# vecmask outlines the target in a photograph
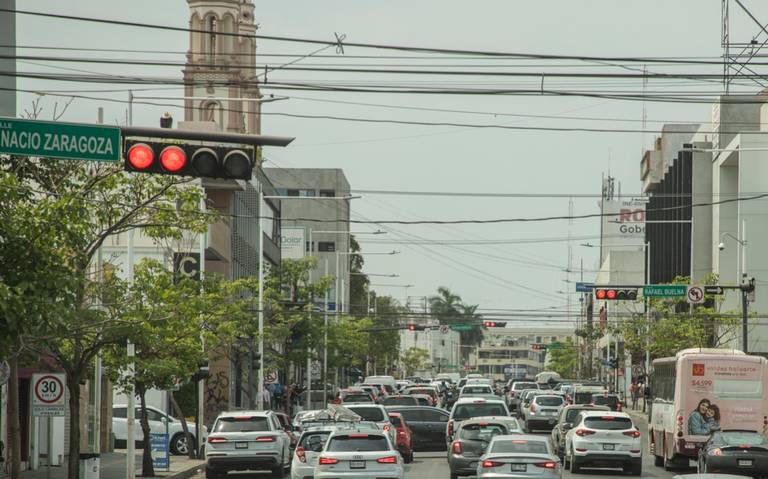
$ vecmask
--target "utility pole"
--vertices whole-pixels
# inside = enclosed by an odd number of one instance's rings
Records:
[[[6,11],[0,12],[0,46],[0,71],[6,72],[0,77],[0,116],[15,118],[17,109],[16,88],[16,16],[15,12],[16,8],[16,0],[0,0],[0,7]]]

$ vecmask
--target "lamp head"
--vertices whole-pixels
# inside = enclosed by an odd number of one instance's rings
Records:
[[[725,249],[725,245],[724,242],[720,242],[718,245],[718,249],[721,251],[723,251]]]

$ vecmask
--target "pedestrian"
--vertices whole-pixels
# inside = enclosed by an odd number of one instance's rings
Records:
[[[290,384],[286,386],[284,398],[285,398],[284,405],[285,411],[289,416],[293,416],[293,411],[294,391],[294,384]]]
[[[265,383],[262,392],[262,396],[261,398],[263,406],[265,410],[271,409],[272,405],[272,394],[270,389],[269,384]]]
[[[274,405],[274,409],[277,410],[283,409],[284,390],[284,386],[278,381],[274,383],[272,391]]]
[[[630,386],[630,390],[632,405],[632,409],[636,409],[637,407],[638,388],[638,384],[636,382],[632,382]]]

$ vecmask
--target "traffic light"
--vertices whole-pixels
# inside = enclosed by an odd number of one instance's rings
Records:
[[[421,325],[418,325],[414,323],[410,323],[406,325],[406,326],[409,331],[421,331],[425,330],[425,326]]]
[[[547,349],[545,344],[538,343],[534,343],[531,345],[531,349],[534,351],[544,351]]]
[[[125,171],[140,173],[162,174],[197,177],[250,180],[254,164],[254,149],[230,146],[190,144],[186,143],[180,144],[155,141],[125,140],[123,152]]]
[[[611,288],[607,289],[595,289],[595,299],[600,300],[636,300],[637,298],[638,290],[635,288],[630,288],[616,289]]]
[[[486,328],[506,327],[506,322],[490,321],[484,321],[482,325]]]
[[[254,352],[253,354],[252,369],[255,370],[259,370],[261,367],[261,359],[262,355],[258,352]]]
[[[195,382],[208,378],[210,369],[208,360],[202,360],[198,362],[198,368],[196,372],[192,374],[192,380]]]

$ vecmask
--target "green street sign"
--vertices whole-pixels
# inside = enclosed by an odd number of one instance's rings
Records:
[[[687,296],[687,285],[647,285],[643,287],[643,295],[647,297],[666,297]]]
[[[549,343],[546,348],[551,350],[554,349],[562,349],[563,347],[562,343],[558,342],[552,342],[554,343]]]
[[[0,153],[79,160],[114,162],[119,161],[121,155],[120,146],[120,128],[111,126],[55,122],[9,118],[0,117]]]
[[[457,324],[453,324],[449,325],[450,329],[454,330],[455,331],[466,331],[474,329],[475,325],[458,323]]]

